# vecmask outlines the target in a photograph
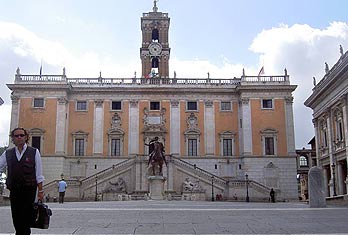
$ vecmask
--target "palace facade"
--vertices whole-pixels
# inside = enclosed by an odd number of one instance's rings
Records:
[[[304,104],[313,110],[313,122],[315,130],[315,140],[317,161],[317,165],[323,168],[326,196],[331,197],[347,194],[348,179],[347,172],[348,150],[348,74],[348,52],[343,53],[343,49],[341,45],[340,50],[341,56],[334,66],[330,70],[326,62],[326,71],[325,75],[318,84],[314,81],[314,85],[313,92]]]
[[[207,200],[217,194],[222,194],[224,199],[245,200],[246,196],[252,200],[268,200],[270,188],[275,188],[277,200],[289,200],[298,199],[296,176],[297,172],[294,132],[292,92],[296,89],[296,85],[291,85],[286,69],[282,75],[266,76],[246,76],[244,70],[241,77],[228,79],[210,78],[183,78],[169,76],[169,63],[171,50],[168,37],[170,21],[168,13],[159,12],[155,0],[152,12],[144,13],[141,19],[142,41],[140,49],[142,68],[142,77],[122,78],[104,78],[101,74],[96,78],[69,78],[64,69],[61,75],[25,75],[17,68],[14,84],[6,84],[12,92],[11,130],[19,125],[29,130],[31,135],[30,144],[40,149],[44,164],[43,169],[46,180],[46,190],[56,190],[55,181],[63,175],[71,186],[67,192],[67,198],[84,199],[103,193],[109,182],[121,178],[125,181],[128,195],[137,195],[146,194],[149,190],[147,167],[148,148],[146,144],[152,139],[157,136],[164,145],[168,164],[164,166],[165,186],[164,194],[183,195],[185,191],[182,186],[186,178],[201,185],[200,195]]]

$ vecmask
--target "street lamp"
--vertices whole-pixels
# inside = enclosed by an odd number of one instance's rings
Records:
[[[249,202],[249,197],[248,186],[249,182],[248,178],[248,174],[247,173],[245,174],[246,180],[246,202]]]
[[[95,188],[95,201],[99,200],[98,199],[97,189],[97,185],[98,181],[97,183],[98,177],[96,174],[95,181],[96,181]]]
[[[214,181],[214,176],[212,176],[211,178],[212,182],[212,185],[211,183],[212,187],[212,191],[211,189],[212,193],[212,201],[214,201],[214,187],[213,183],[214,185],[213,179]]]
[[[337,196],[336,192],[336,188],[335,175],[335,163],[333,163],[331,167],[332,167],[333,182],[333,196]]]

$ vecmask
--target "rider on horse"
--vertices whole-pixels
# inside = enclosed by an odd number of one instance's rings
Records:
[[[161,155],[166,165],[167,165],[166,160],[164,154],[165,150],[164,152],[164,147],[162,143],[160,142],[158,137],[157,136],[148,143],[150,144],[144,144],[149,146],[149,155],[148,166],[151,163],[152,159],[155,154],[155,145],[156,143],[160,144],[161,148]]]

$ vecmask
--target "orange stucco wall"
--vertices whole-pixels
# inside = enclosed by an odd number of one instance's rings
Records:
[[[215,120],[215,151],[216,155],[221,156],[222,156],[221,150],[221,146],[219,133],[221,133],[225,131],[231,131],[236,133],[234,141],[234,155],[238,156],[239,154],[239,150],[238,129],[238,103],[233,101],[232,106],[232,112],[221,112],[220,109],[220,102],[214,102]]]
[[[43,141],[42,149],[40,151],[42,155],[49,154],[55,154],[55,136],[56,130],[55,128],[56,124],[56,120],[57,100],[54,98],[45,98],[45,104],[44,108],[33,108],[33,98],[22,98],[20,102],[19,121],[19,125],[17,126],[23,127],[29,130],[33,128],[39,128],[45,130],[45,138]]]
[[[128,130],[127,132],[129,125],[129,102],[127,101],[122,101],[122,111],[112,111],[111,108],[111,101],[104,101],[104,116],[103,147],[103,154],[104,156],[108,156],[110,155],[109,151],[110,145],[108,137],[109,139],[108,133],[111,127],[112,118],[114,114],[115,113],[116,113],[120,116],[121,120],[121,127],[124,131],[125,133],[123,141],[124,141],[123,144],[122,155],[128,155]]]
[[[262,144],[260,131],[265,129],[270,128],[274,129],[278,131],[277,136],[277,145],[276,147],[277,151],[277,155],[283,156],[287,155],[286,132],[285,108],[283,99],[274,99],[274,109],[270,110],[261,109],[261,99],[250,99],[251,105],[252,132],[253,155],[262,155]]]
[[[75,101],[69,101],[69,116],[68,139],[68,154],[70,155],[74,155],[73,150],[74,150],[73,145],[73,138],[72,133],[79,131],[87,132],[88,133],[86,151],[86,155],[89,156],[93,155],[92,150],[93,152],[93,131],[94,109],[94,102],[89,100],[87,105],[88,109],[87,111],[75,111],[75,107],[76,103]]]

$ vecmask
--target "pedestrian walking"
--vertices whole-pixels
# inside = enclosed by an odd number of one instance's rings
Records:
[[[39,200],[43,201],[43,194],[44,196],[42,185],[45,177],[42,174],[42,167],[41,156],[38,149],[28,146],[29,136],[28,132],[23,128],[19,127],[12,130],[10,136],[15,147],[6,150],[0,157],[0,173],[7,167],[7,171],[8,173],[6,181],[6,185],[10,192],[10,199],[12,218],[13,224],[17,235],[27,235],[31,234],[30,223],[32,222],[33,214],[33,204],[36,198],[36,194]]]
[[[274,204],[275,200],[275,192],[273,188],[271,188],[270,194],[270,198],[271,202],[273,202]]]
[[[65,179],[63,177],[60,182],[59,180],[58,186],[59,198],[59,203],[64,203],[65,192],[67,187],[67,183],[63,180]]]

